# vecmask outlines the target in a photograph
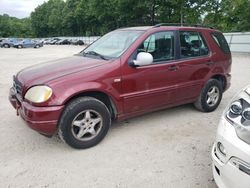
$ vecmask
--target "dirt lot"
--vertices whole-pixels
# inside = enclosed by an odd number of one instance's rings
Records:
[[[207,114],[196,111],[192,105],[186,105],[157,112],[138,117],[124,122],[114,124],[106,138],[98,146],[85,150],[75,150],[62,143],[57,137],[50,139],[42,136],[28,128],[20,118],[15,115],[15,111],[8,102],[8,91],[12,83],[12,75],[21,69],[28,66],[46,61],[71,55],[80,51],[83,47],[46,46],[40,49],[0,49],[0,86],[1,90],[0,97],[0,187],[97,187],[106,188],[119,187],[137,187],[149,188],[153,187],[184,188],[216,188],[212,175],[210,151],[215,135],[218,122],[223,110],[233,95],[241,88],[250,83],[250,56],[244,55],[233,55],[232,86],[225,94],[221,104],[215,112]]]

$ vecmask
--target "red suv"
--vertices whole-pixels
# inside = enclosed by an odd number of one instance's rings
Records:
[[[61,139],[74,148],[86,148],[96,145],[105,137],[113,120],[123,120],[135,116],[157,110],[192,102],[196,108],[205,112],[210,112],[216,109],[220,102],[224,91],[230,86],[231,54],[227,43],[222,33],[216,30],[199,26],[193,27],[156,25],[151,27],[142,27],[124,28],[113,31],[105,35],[75,56],[27,68],[19,72],[14,78],[14,84],[10,90],[9,99],[13,106],[30,127],[42,134],[50,136],[58,132]]]

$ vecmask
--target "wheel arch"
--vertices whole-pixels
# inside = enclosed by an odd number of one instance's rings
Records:
[[[111,118],[114,119],[116,119],[117,115],[117,108],[112,98],[112,97],[105,93],[100,91],[83,91],[85,92],[81,92],[74,95],[65,100],[64,103],[65,106],[71,101],[77,98],[82,97],[86,97],[86,96],[95,98],[99,100],[105,104],[109,110],[111,114]]]
[[[227,80],[226,82],[226,77],[224,75],[220,74],[215,74],[217,75],[213,75],[211,78],[211,79],[215,79],[222,83],[223,92],[224,91],[225,91],[227,83],[226,84]]]

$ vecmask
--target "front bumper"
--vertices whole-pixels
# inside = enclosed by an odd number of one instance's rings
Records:
[[[224,118],[222,118],[218,128],[216,141],[214,145],[212,150],[213,168],[213,174],[215,181],[219,188],[250,188],[250,174],[247,173],[250,168],[250,145],[244,142],[237,137],[234,127]],[[226,150],[226,156],[221,153],[218,148],[217,145],[218,142],[222,143]]]
[[[22,118],[30,128],[42,134],[49,136],[51,136],[56,132],[57,128],[57,124],[64,106],[41,107],[36,107],[22,100],[15,92],[13,88],[11,88],[9,94],[9,100],[12,105],[17,111],[17,112]]]

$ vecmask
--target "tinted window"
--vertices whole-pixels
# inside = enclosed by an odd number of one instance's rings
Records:
[[[170,60],[174,59],[174,33],[170,31],[168,32],[163,32],[155,33],[148,37],[139,47],[137,51],[140,52],[146,52],[150,53],[153,57],[154,62],[158,62]]]
[[[208,55],[209,51],[204,39],[200,33],[191,31],[180,31],[180,40],[181,54],[181,58],[185,58],[201,56]]]
[[[212,36],[214,40],[221,50],[225,53],[230,53],[230,49],[226,40],[222,33],[221,33],[216,32],[212,33]]]

